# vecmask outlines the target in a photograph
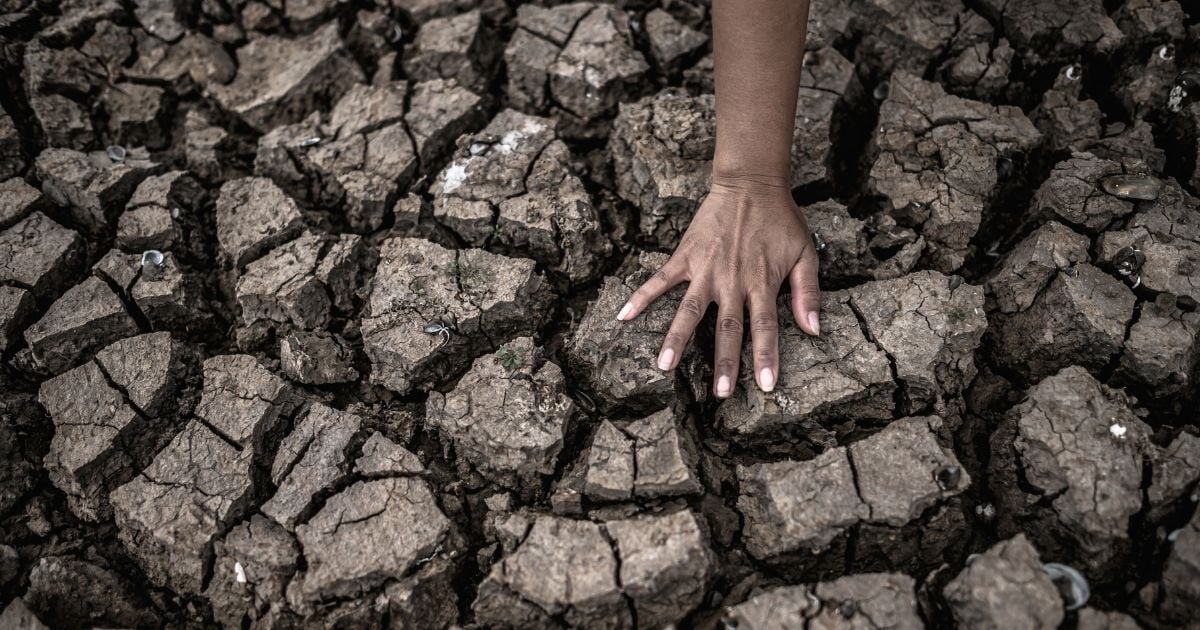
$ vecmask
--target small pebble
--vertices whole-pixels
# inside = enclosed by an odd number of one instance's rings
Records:
[[[1062,596],[1067,610],[1076,610],[1085,606],[1090,596],[1090,589],[1086,579],[1079,571],[1067,565],[1056,563],[1045,563],[1042,568],[1059,589]]]
[[[816,249],[819,252],[824,251],[827,247],[827,243],[821,236],[818,232],[814,231],[812,234],[812,238]]]
[[[1168,97],[1167,107],[1172,112],[1177,112],[1181,111],[1186,101],[1193,98],[1200,93],[1200,72],[1192,72],[1181,73],[1176,79]]]
[[[1004,180],[1011,178],[1015,171],[1015,166],[1012,160],[1002,156],[997,158],[996,164],[998,180]]]
[[[1065,69],[1065,75],[1068,80],[1075,81],[1079,80],[1082,76],[1083,72],[1082,66],[1078,64],[1072,64]]]
[[[1127,432],[1127,428],[1119,423],[1114,423],[1109,427],[1109,431],[1112,436],[1117,439],[1124,439]]]
[[[1106,193],[1122,199],[1133,200],[1153,201],[1158,198],[1162,188],[1162,182],[1156,178],[1144,175],[1119,174],[1102,177],[1099,182],[1100,188]]]
[[[961,480],[961,470],[958,466],[952,465],[940,467],[935,474],[939,484],[944,489],[951,489],[956,488]]]
[[[126,158],[127,152],[125,148],[119,145],[111,145],[106,148],[106,153],[112,162],[117,163],[123,163]]]
[[[142,274],[152,279],[156,278],[161,273],[164,261],[164,256],[162,252],[157,250],[147,250],[143,252],[141,260]]]
[[[1140,250],[1130,246],[1126,246],[1117,252],[1112,259],[1117,272],[1123,276],[1129,276],[1139,272],[1145,262],[1145,255]]]
[[[886,100],[890,92],[890,83],[885,80],[879,82],[873,90],[873,96],[875,100],[880,101]]]

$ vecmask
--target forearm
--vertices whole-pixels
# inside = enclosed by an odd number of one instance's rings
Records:
[[[808,0],[714,0],[713,19],[717,126],[717,136],[713,167],[714,179],[751,180],[774,185],[786,185],[790,178],[790,155],[808,15]]]

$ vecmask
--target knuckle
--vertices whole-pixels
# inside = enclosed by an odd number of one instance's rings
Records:
[[[776,356],[774,352],[766,351],[760,351],[755,353],[754,360],[756,365],[762,367],[774,367],[776,360]]]
[[[679,314],[698,319],[703,315],[703,307],[700,300],[694,296],[685,296],[681,301],[679,308]]]
[[[653,282],[657,283],[661,286],[666,286],[670,281],[670,276],[666,272],[664,267],[655,272],[651,279]]]
[[[821,296],[821,292],[819,288],[815,286],[806,286],[794,291],[798,296],[807,301],[819,301]]]
[[[743,324],[741,319],[730,316],[720,317],[718,324],[718,332],[725,335],[730,335],[739,334],[742,332]]]
[[[714,367],[717,374],[732,374],[736,372],[737,367],[737,363],[736,359],[730,358],[721,358],[715,362]]]
[[[776,316],[763,314],[754,316],[752,320],[752,330],[755,332],[778,332],[778,321]]]
[[[684,335],[677,332],[669,332],[664,338],[663,348],[673,348],[677,349],[683,345],[685,341]]]

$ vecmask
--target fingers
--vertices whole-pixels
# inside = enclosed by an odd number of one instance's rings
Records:
[[[681,282],[685,279],[682,266],[673,257],[649,279],[635,291],[617,315],[618,321],[627,321],[635,318],[659,297]]]
[[[749,300],[750,324],[754,362],[754,372],[759,388],[765,392],[773,391],[777,380],[779,359],[778,344],[778,318],[774,295],[769,296],[765,293],[756,293],[751,295]]]
[[[672,370],[676,367],[684,349],[693,332],[699,323],[710,301],[706,288],[698,284],[693,283],[681,301],[673,321],[665,338],[657,363],[660,370],[667,371]]]
[[[714,394],[719,398],[728,398],[732,393],[738,374],[743,334],[743,300],[739,294],[730,294],[719,300],[718,315],[716,329],[714,373]]]
[[[818,258],[814,247],[808,246],[805,250],[799,261],[793,268],[789,274],[789,280],[792,288],[791,305],[795,320],[800,328],[810,335],[817,336],[820,331],[819,316],[821,297],[818,276]]]

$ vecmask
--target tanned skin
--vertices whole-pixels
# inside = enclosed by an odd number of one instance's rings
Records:
[[[718,303],[713,391],[718,398],[730,397],[737,382],[745,311],[749,312],[756,384],[764,391],[773,391],[779,374],[777,298],[784,280],[791,284],[791,308],[797,325],[809,335],[819,335],[820,291],[818,281],[818,259],[803,211],[793,201],[790,186],[790,157],[808,14],[808,0],[713,0],[713,17],[717,134],[710,190],[669,261],[633,294],[616,318],[625,322],[636,317],[657,298],[681,282],[689,285],[660,351],[658,368],[672,371],[710,303]]]

